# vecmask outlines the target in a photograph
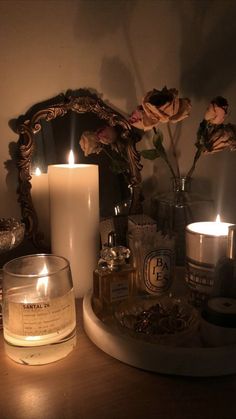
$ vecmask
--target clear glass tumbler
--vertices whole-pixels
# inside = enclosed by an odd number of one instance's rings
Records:
[[[76,324],[75,301],[71,274],[69,262],[65,258],[54,255],[36,254],[14,259],[4,265],[3,270],[3,328],[6,352],[9,357],[18,363],[30,365],[38,365],[45,364],[59,360],[69,354],[76,345]]]

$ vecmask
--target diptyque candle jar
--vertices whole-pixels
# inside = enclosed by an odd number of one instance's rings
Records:
[[[66,356],[74,348],[76,341],[75,330],[76,326],[75,303],[74,294],[69,263],[66,259],[58,256],[40,254],[42,255],[31,255],[14,259],[4,265],[3,270],[3,328],[6,353],[10,358],[19,363],[31,365],[39,365],[56,361]]]
[[[200,222],[189,224],[186,228],[186,281],[190,290],[190,299],[193,304],[197,306],[202,306],[212,294],[215,280],[215,269],[218,262],[221,258],[226,256],[228,230],[231,225],[230,223],[220,222],[220,220],[216,220],[215,222]]]

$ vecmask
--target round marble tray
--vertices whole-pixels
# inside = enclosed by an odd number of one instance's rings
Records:
[[[93,343],[106,353],[115,358],[125,363],[138,368],[154,372],[165,374],[202,377],[213,376],[227,375],[236,373],[236,343],[227,346],[209,347],[194,346],[190,347],[176,347],[151,343],[139,340],[125,334],[118,328],[112,327],[100,320],[93,311],[91,300],[91,292],[84,297],[83,304],[83,316],[84,328],[86,333]]]

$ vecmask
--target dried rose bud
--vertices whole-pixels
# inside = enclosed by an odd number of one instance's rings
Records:
[[[102,148],[97,137],[96,133],[87,131],[85,131],[82,135],[80,139],[80,144],[81,148],[86,156],[87,156],[94,153],[99,154]]]
[[[210,123],[212,124],[216,124],[218,125],[223,123],[225,119],[225,117],[228,111],[228,104],[226,99],[222,97],[219,96],[214,99],[211,102],[206,111],[204,119]]]
[[[97,130],[97,137],[100,143],[107,145],[113,144],[117,139],[117,134],[116,130],[113,127],[107,126],[104,127]]]

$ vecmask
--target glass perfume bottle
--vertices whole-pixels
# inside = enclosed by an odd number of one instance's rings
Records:
[[[213,289],[212,296],[217,296],[231,298],[236,298],[236,225],[230,225],[228,231],[228,237],[227,250],[226,257],[221,258],[217,264],[215,270],[215,276]]]
[[[104,314],[111,314],[116,306],[120,301],[128,299],[130,296],[134,295],[135,274],[136,270],[129,264],[125,262],[130,256],[130,251],[127,247],[116,245],[116,236],[114,232],[108,234],[108,244],[100,252],[101,257],[98,263],[98,268],[94,271],[93,280],[93,301],[95,310]]]

